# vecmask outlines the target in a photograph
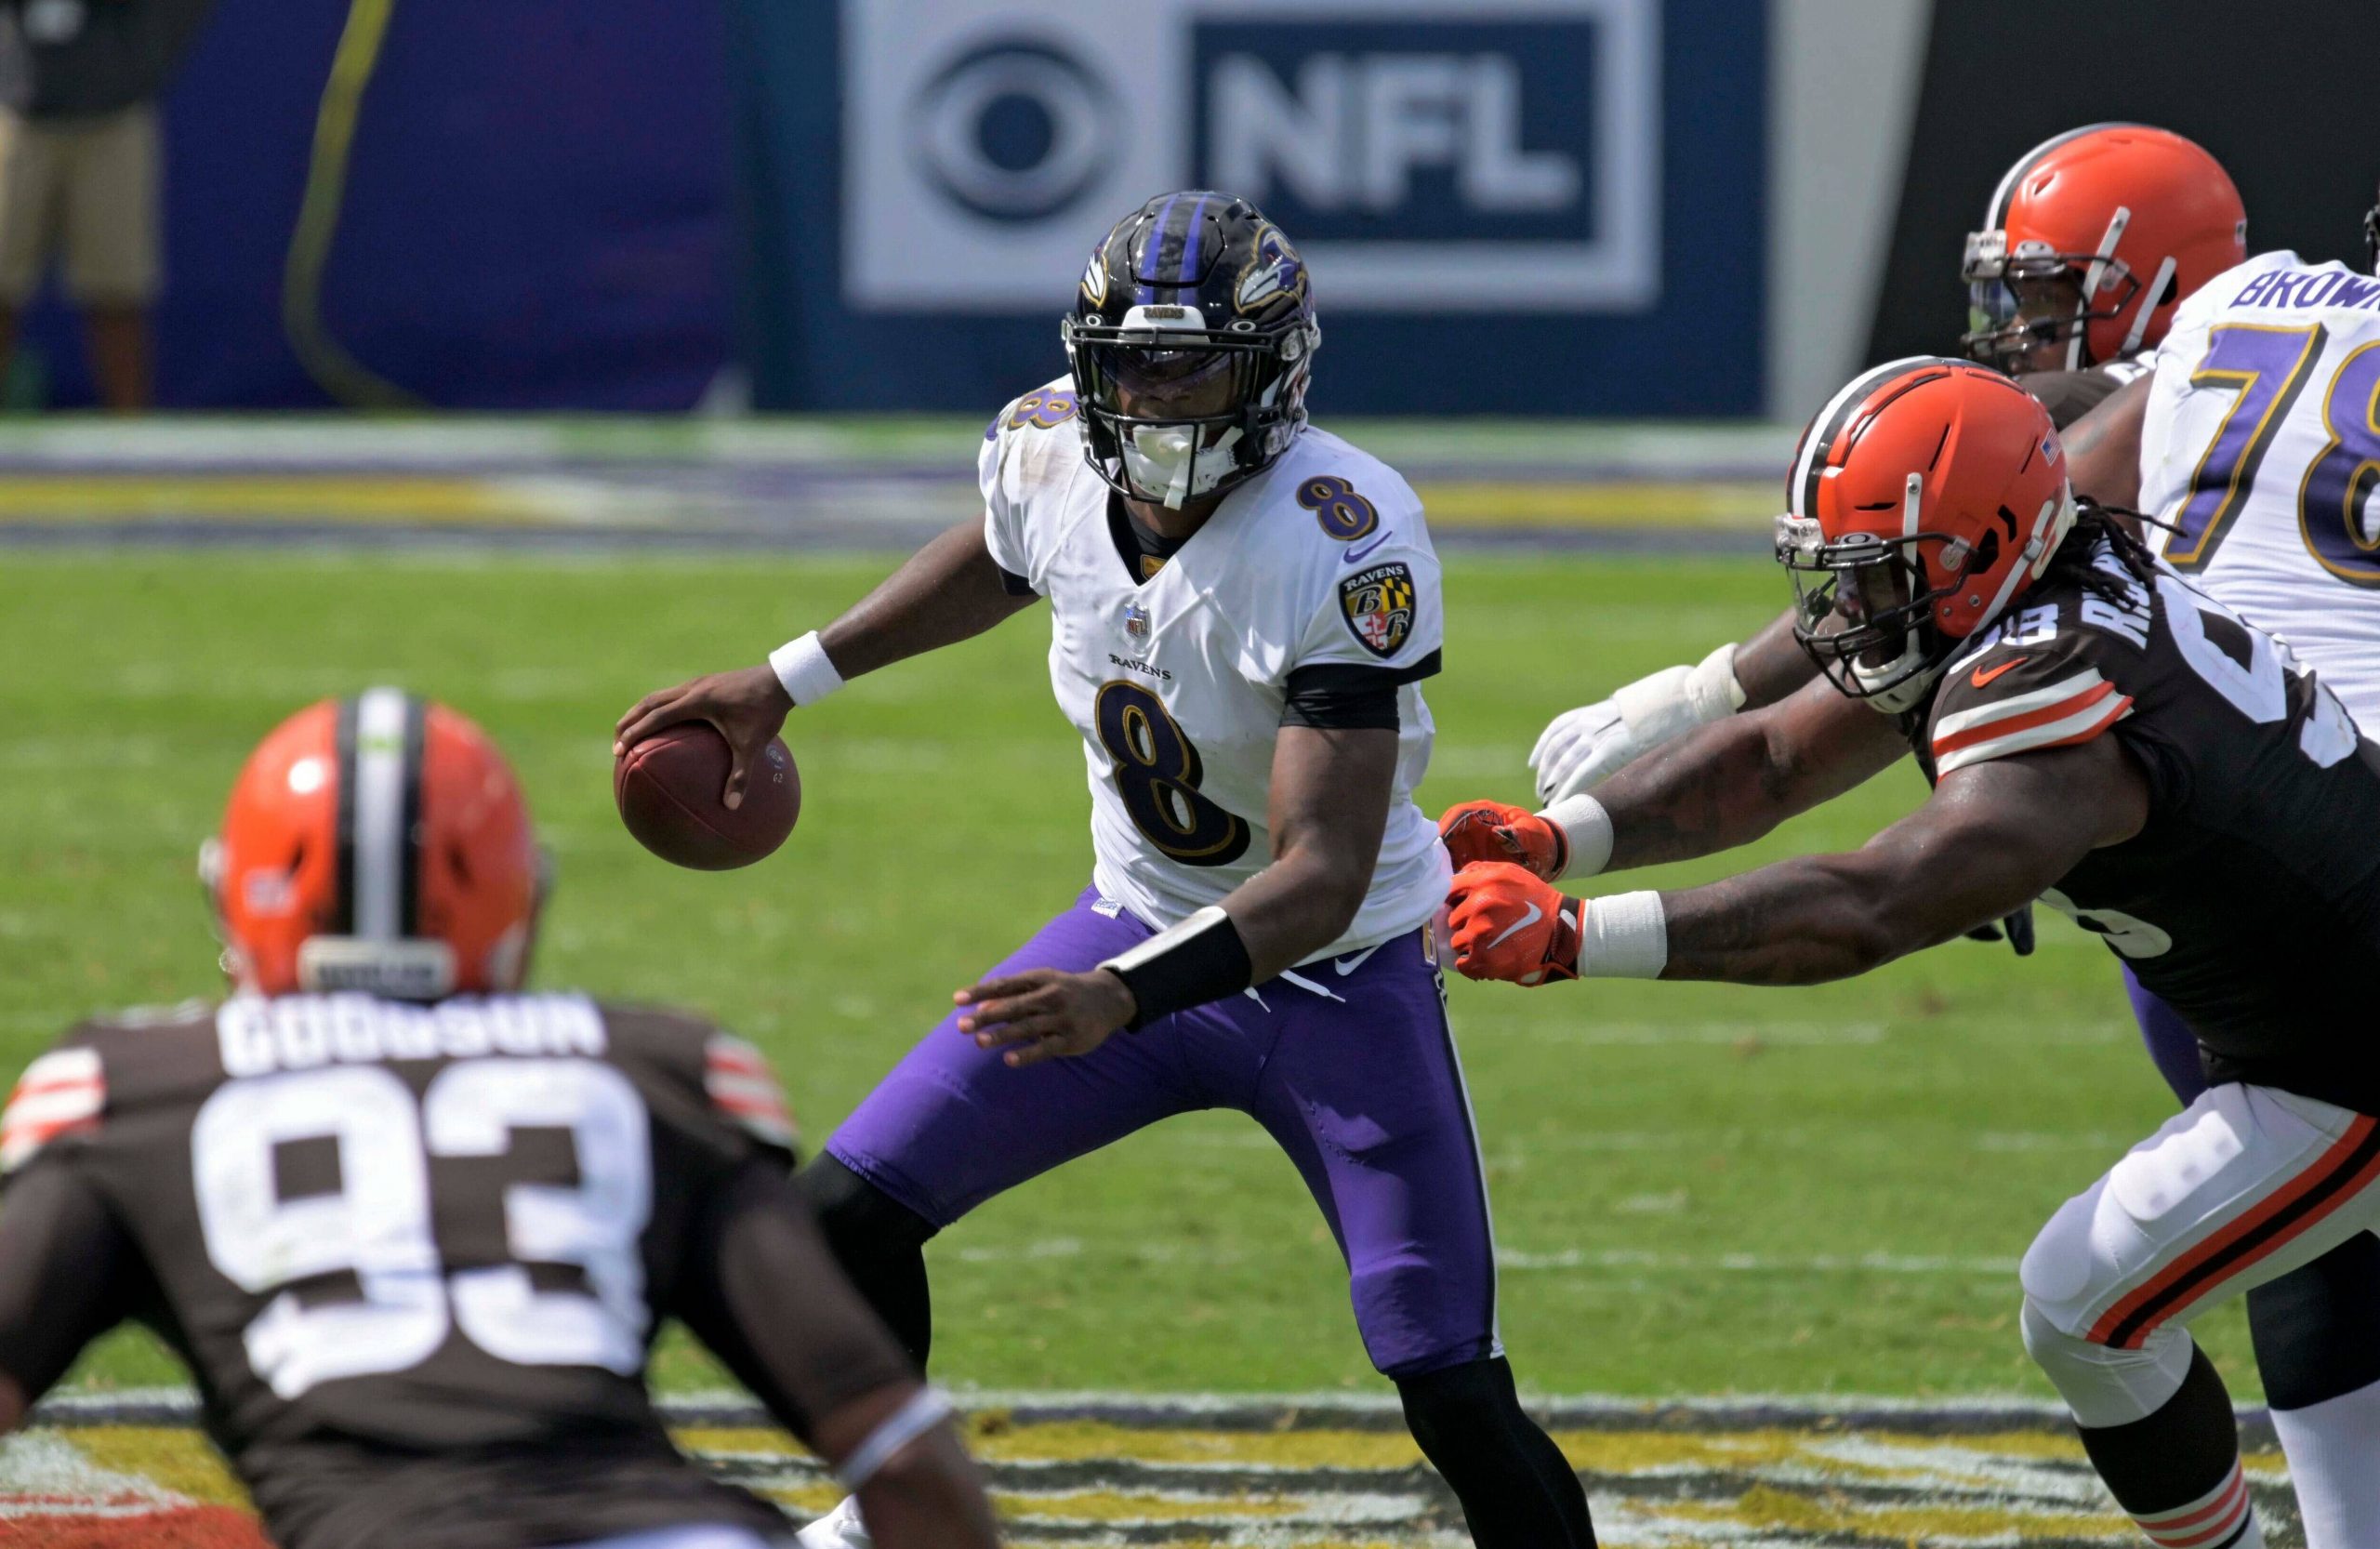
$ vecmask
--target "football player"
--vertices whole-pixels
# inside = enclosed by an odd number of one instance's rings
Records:
[[[207,1432],[232,1463],[282,1549],[762,1548],[789,1542],[792,1524],[772,1504],[710,1479],[673,1447],[644,1385],[649,1349],[664,1317],[677,1317],[864,1498],[881,1542],[928,1549],[996,1543],[990,1512],[946,1414],[836,1268],[789,1172],[793,1134],[781,1091],[756,1050],[695,1017],[521,988],[545,884],[525,804],[508,762],[474,724],[444,707],[380,688],[298,711],[247,761],[202,865],[236,992],[227,1000],[86,1022],[27,1069],[0,1121],[0,1431],[16,1425],[92,1338],[126,1320],[148,1325],[191,1367]]]
[[[2175,1549],[2248,1549],[2264,1542],[2246,1498],[2228,1396],[2183,1326],[2208,1307],[2313,1260],[2380,1223],[2380,1055],[2364,1037],[2362,986],[2380,964],[2380,757],[2327,684],[2283,645],[2156,560],[2103,508],[2075,502],[2048,412],[2007,378],[1959,362],[1917,360],[1876,368],[1838,393],[1807,430],[1792,472],[1777,551],[1797,584],[1796,633],[1827,679],[1813,693],[1888,714],[1770,717],[1771,745],[1701,759],[1677,806],[1741,841],[1783,807],[1804,805],[1911,747],[1935,788],[1924,805],[1855,854],[1793,859],[1702,888],[1577,901],[1524,867],[1495,859],[1465,865],[1450,894],[1458,967],[1470,975],[1529,983],[1600,974],[1792,985],[1848,976],[1937,943],[2038,896],[2098,933],[2200,1037],[2212,1086],[2049,1222],[2022,1264],[2025,1342],[2073,1410],[2093,1463],[2152,1542]],[[1567,829],[1511,808],[1488,826],[1547,871],[1718,847],[1633,809]],[[2333,1542],[2370,1545],[2368,1528]]]
[[[2380,545],[2359,448],[2375,445],[2369,377],[2380,340],[2379,282],[2335,263],[2309,264],[2283,251],[2260,256],[2202,286],[2177,309],[2148,376],[2122,387],[2067,433],[2074,487],[2117,507],[2144,506],[2154,517],[2142,530],[2149,545],[2202,589],[2287,639],[2367,730],[2380,724]],[[2371,1332],[2380,1298],[2380,1238],[2359,1235],[2303,1270],[2252,1290],[2247,1310],[2276,1429],[2287,1452],[2313,1549],[2380,1544],[2380,1475],[2367,1462],[2380,1448],[2380,1336]],[[1659,858],[1637,848],[1658,827],[1676,853],[1703,853],[1753,833],[1866,777],[1854,748],[1860,724],[1837,697],[1808,691],[1701,731],[1628,769],[1593,795],[1575,793],[1553,809],[1593,828],[1608,814],[1626,833],[1618,865]],[[2126,962],[2125,983],[2152,1054],[2186,1105],[2207,1084],[2195,1032]],[[1767,796],[1725,816],[1712,812],[1705,788],[1747,757],[1768,768]],[[2380,209],[2365,220],[2372,262],[2380,271]],[[2263,349],[2275,355],[2249,363],[2239,351]]]
[[[620,721],[622,747],[678,720],[709,719],[737,751],[724,801],[791,708],[810,708],[856,676],[983,631],[1043,599],[1050,606],[1051,684],[1086,752],[1095,869],[1083,894],[976,983],[836,1132],[805,1175],[836,1251],[920,1361],[931,1331],[923,1242],[985,1199],[1175,1113],[1232,1106],[1261,1123],[1295,1164],[1342,1247],[1367,1354],[1396,1384],[1413,1436],[1459,1497],[1476,1542],[1493,1549],[1554,1549],[1593,1542],[1582,1489],[1557,1448],[1520,1407],[1497,1331],[1495,1269],[1483,1172],[1429,931],[1449,868],[1434,827],[1412,802],[1434,737],[1419,682],[1437,671],[1443,621],[1438,568],[1418,499],[1401,476],[1351,444],[1306,423],[1305,395],[1319,336],[1307,269],[1287,237],[1245,199],[1192,190],[1157,197],[1118,222],[1092,251],[1062,328],[1072,372],[1014,400],[991,420],[979,454],[985,516],[947,531],[847,614],[753,667],[648,695]],[[806,1542],[866,1542],[846,1512]]]
[[[2142,354],[2164,339],[2182,299],[2246,257],[2244,208],[2228,174],[2206,151],[2180,136],[2140,124],[2104,124],[2070,130],[2033,148],[2014,164],[1992,192],[1982,228],[1968,235],[1962,274],[1969,290],[1971,329],[1960,340],[1971,357],[2011,374],[2045,404],[2061,430],[2149,368]],[[1563,713],[1547,725],[1528,757],[1540,798],[1549,803],[1593,788],[1652,748],[1715,720],[1776,702],[1812,680],[1817,670],[1795,643],[1790,615],[1741,644],[1721,645],[1697,666],[1670,668],[1620,688],[1606,699]]]

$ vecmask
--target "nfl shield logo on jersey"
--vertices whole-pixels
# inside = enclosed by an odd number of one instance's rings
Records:
[[[1146,609],[1136,602],[1128,605],[1124,619],[1125,631],[1129,637],[1134,640],[1145,640],[1151,632],[1151,617]]]
[[[1414,624],[1416,590],[1412,571],[1404,562],[1392,562],[1374,566],[1340,582],[1339,590],[1343,616],[1355,638],[1372,654],[1382,658],[1393,656],[1409,636]]]

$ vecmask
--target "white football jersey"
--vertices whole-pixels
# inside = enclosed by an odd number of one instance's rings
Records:
[[[2263,254],[2213,280],[2183,302],[2159,351],[2141,447],[2141,507],[2178,531],[2149,530],[2162,558],[2259,627],[2284,638],[2347,705],[2367,735],[2380,735],[2380,280],[2335,262],[2310,264],[2285,251]]]
[[[1159,927],[1219,901],[1271,861],[1267,800],[1276,735],[1290,685],[1384,671],[1397,683],[1400,745],[1389,817],[1369,894],[1348,933],[1317,957],[1355,951],[1421,926],[1441,905],[1451,873],[1435,826],[1411,799],[1429,761],[1435,729],[1417,682],[1436,670],[1444,627],[1439,569],[1416,496],[1399,474],[1335,436],[1308,427],[1271,468],[1233,488],[1203,526],[1145,582],[1119,551],[1108,521],[1110,488],[1088,463],[1071,384],[1065,378],[1014,401],[987,430],[979,463],[990,555],[1051,603],[1050,673],[1059,706],[1082,735],[1088,767],[1097,891]]]

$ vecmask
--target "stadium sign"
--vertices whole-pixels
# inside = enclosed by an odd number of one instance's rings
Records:
[[[856,311],[1004,311],[1048,307],[1051,274],[1071,269],[1113,216],[1161,189],[1194,184],[1244,192],[1294,232],[1329,285],[1334,309],[1379,311],[1640,312],[1660,299],[1661,71],[1659,0],[1501,0],[1489,16],[1448,0],[1137,0],[1132,6],[1051,7],[1000,0],[846,0],[842,7],[843,297]]]

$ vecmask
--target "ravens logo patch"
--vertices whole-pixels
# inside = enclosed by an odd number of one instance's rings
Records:
[[[1382,658],[1393,657],[1411,634],[1415,620],[1417,589],[1410,566],[1400,561],[1375,565],[1339,582],[1342,616],[1355,637],[1368,652]]]

